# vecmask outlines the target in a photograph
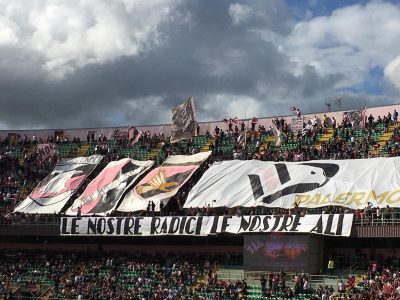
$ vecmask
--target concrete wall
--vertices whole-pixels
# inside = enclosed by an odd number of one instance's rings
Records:
[[[82,140],[86,140],[87,132],[90,131],[95,131],[96,137],[102,133],[109,138],[111,137],[115,129],[126,130],[128,125],[125,127],[89,128],[73,129],[42,129],[34,130],[36,129],[22,130],[0,130],[0,136],[3,140],[10,133],[20,134],[23,139],[25,134],[30,138],[35,135],[39,138],[45,139],[49,136],[54,136],[54,130],[64,130],[64,135],[71,138],[78,137]],[[372,114],[376,119],[379,115],[382,117],[390,112],[393,115],[394,110],[400,111],[400,104],[394,104],[385,106],[366,108],[366,115]],[[170,128],[170,124],[166,124],[162,125],[135,126],[137,129],[143,131],[149,131],[152,133],[163,133],[167,136],[170,136],[171,132]],[[224,130],[228,128],[227,124],[221,121],[215,121],[213,122],[200,122],[200,134],[205,134],[208,129],[211,134],[216,126]],[[326,114],[328,118],[328,123],[334,116],[339,124],[342,120],[344,111],[339,111],[335,112],[324,112],[313,114],[307,114],[302,116],[310,119],[316,116],[321,120],[324,114]],[[263,125],[268,129],[272,124],[273,117],[268,117],[262,118],[258,117],[259,121],[258,125]],[[291,124],[291,122],[293,115],[282,116],[288,124]],[[250,126],[251,119],[244,120],[246,126]],[[277,116],[280,120],[281,116]]]

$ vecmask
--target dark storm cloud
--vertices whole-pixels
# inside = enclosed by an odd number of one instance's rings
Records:
[[[213,2],[207,3],[200,1],[181,6],[179,15],[189,14],[187,23],[178,18],[160,24],[160,32],[164,38],[161,45],[138,57],[123,57],[111,63],[90,65],[78,70],[61,80],[48,80],[45,73],[40,67],[41,59],[37,57],[24,66],[32,69],[11,71],[12,65],[8,66],[9,70],[2,73],[0,78],[3,82],[1,119],[12,128],[21,126],[64,127],[115,125],[134,120],[138,123],[152,123],[151,117],[160,122],[168,122],[172,106],[192,95],[199,99],[199,113],[208,113],[201,111],[202,104],[211,94],[252,94],[259,79],[272,82],[284,61],[271,42],[262,41],[259,34],[247,30],[251,28],[265,28],[270,25],[270,30],[285,34],[289,31],[285,21],[281,27],[274,20],[290,20],[283,4],[279,2],[271,2],[261,7],[258,2],[258,8],[263,8],[271,18],[249,22],[244,26],[232,26],[232,20],[228,13],[230,2]],[[154,105],[147,115],[135,110],[129,111],[131,101],[136,109],[150,105]],[[149,103],[143,99],[157,97],[162,97],[163,102]],[[213,74],[217,68],[227,69],[220,74]],[[238,51],[241,57],[229,56],[233,51]],[[218,102],[214,106],[218,112]],[[8,76],[14,72],[13,77]]]

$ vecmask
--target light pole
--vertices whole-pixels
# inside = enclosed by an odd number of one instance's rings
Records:
[[[340,108],[338,109],[341,110],[341,106],[343,98],[341,97],[337,97],[335,100],[336,105]]]

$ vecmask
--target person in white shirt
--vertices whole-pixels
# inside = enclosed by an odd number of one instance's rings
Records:
[[[315,127],[317,127],[318,123],[317,117],[315,115],[314,118],[312,122],[312,126]]]
[[[345,291],[345,286],[342,280],[341,280],[338,285],[338,290],[340,293],[344,293]]]
[[[309,287],[309,283],[307,279],[308,278],[305,278],[303,284],[303,289],[304,293],[308,294]]]

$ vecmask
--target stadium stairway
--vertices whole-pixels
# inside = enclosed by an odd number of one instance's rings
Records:
[[[50,299],[53,294],[53,289],[49,287],[43,294],[40,298],[37,299],[41,300],[46,300]]]
[[[18,163],[21,167],[22,166],[24,165],[24,159],[25,161],[24,157],[20,157],[22,158],[19,158]]]
[[[389,131],[387,133],[383,133],[380,137],[378,141],[379,147],[379,156],[387,156],[387,152],[385,148],[386,142],[392,137],[394,132],[397,127],[393,125],[389,127]]]
[[[37,299],[42,300],[46,300],[53,299],[55,295],[54,294],[54,288],[51,286],[49,286],[46,291],[42,294],[40,298]],[[78,266],[76,265],[67,272],[62,275],[60,279],[60,283],[65,282],[71,275],[72,274],[77,271]]]
[[[24,165],[25,157],[26,156],[22,153],[20,153],[20,156],[18,160],[19,165],[22,166]],[[35,146],[31,146],[28,151],[27,154],[28,156],[32,154],[35,148]]]
[[[210,151],[210,146],[214,144],[215,144],[215,137],[213,136],[209,138],[208,142],[203,145],[201,149],[201,152],[205,152]]]
[[[272,135],[263,135],[261,139],[260,147],[259,148],[260,152],[265,150],[268,149],[268,145],[275,145],[275,137]]]
[[[158,143],[156,146],[156,147],[153,148],[148,152],[147,157],[148,160],[152,160],[159,155],[162,149],[162,143]]]
[[[266,137],[263,142],[262,145],[265,146],[270,143],[276,142],[275,141],[275,137],[274,135],[270,135]]]
[[[331,128],[327,128],[325,134],[322,135],[320,139],[317,143],[319,146],[322,143],[327,143],[329,141],[333,134],[333,129]]]
[[[343,300],[346,295],[349,300],[351,297],[351,295],[346,286],[346,290],[347,290],[345,293],[335,292],[332,296],[333,299],[336,300]],[[355,277],[355,286],[359,288],[360,287],[359,284],[364,276],[365,276],[366,278],[367,274],[359,274],[359,275]],[[344,283],[346,283],[346,280],[343,280]]]
[[[78,149],[77,153],[77,157],[80,157],[85,156],[88,151],[89,147],[90,147],[88,143],[82,143],[81,147]]]
[[[374,145],[373,147],[370,143],[369,148],[369,155],[373,157],[380,156],[385,157],[387,156],[387,152],[384,146],[385,146],[385,142],[391,137],[393,133],[393,129],[389,126],[389,131],[388,133],[384,133],[384,128],[383,124],[377,124],[374,131],[371,136]],[[365,127],[365,133],[362,135],[366,138],[368,135],[367,131],[369,130]],[[375,145],[379,145],[376,148]]]
[[[20,287],[12,286],[13,287],[9,287],[7,290],[7,291],[12,293],[14,296],[20,289]],[[5,294],[1,294],[3,295],[0,295],[0,300],[5,300]]]

